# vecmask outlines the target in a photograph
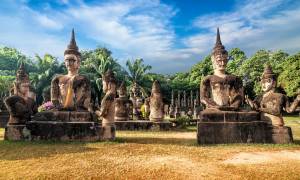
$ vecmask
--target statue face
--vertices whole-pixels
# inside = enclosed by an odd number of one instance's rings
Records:
[[[78,71],[78,70],[80,66],[80,59],[75,55],[71,54],[67,54],[66,56],[65,54],[65,65],[69,73],[70,72],[74,72]]]
[[[21,83],[19,86],[19,92],[24,96],[28,96],[29,95],[30,85],[29,83]]]
[[[268,92],[269,91],[274,87],[275,83],[275,81],[271,78],[265,78],[267,79],[262,79],[261,83],[262,87],[262,89],[264,92]]]
[[[212,63],[213,61],[213,66],[214,70],[220,70],[224,71],[226,68],[226,67],[228,60],[228,56],[227,54],[223,54],[219,53],[217,54],[212,56],[213,60]]]

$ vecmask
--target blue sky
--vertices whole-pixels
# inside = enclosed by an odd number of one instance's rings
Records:
[[[215,39],[216,28],[220,27],[222,41],[227,50],[238,46],[250,56],[259,49],[277,50],[281,49],[291,53],[300,52],[300,0],[246,0],[242,1],[232,0],[179,0],[175,1],[169,0],[113,0],[109,1],[89,0],[47,0],[1,0],[0,9],[0,45],[14,47],[29,56],[36,54],[43,55],[48,52],[62,60],[64,51],[69,41],[71,28],[75,28],[77,43],[80,49],[93,49],[100,45],[112,50],[113,57],[117,58],[121,65],[125,65],[127,59],[143,58],[147,64],[153,65],[153,72],[166,73],[170,74],[181,71],[188,71],[194,64],[198,62],[211,52]]]

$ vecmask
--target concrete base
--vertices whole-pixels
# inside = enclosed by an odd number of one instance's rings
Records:
[[[291,128],[286,126],[279,127],[273,126],[268,126],[267,129],[268,134],[267,132],[268,143],[283,144],[293,143],[293,139],[292,132]]]
[[[100,137],[101,133],[101,129],[98,124],[99,123],[91,122],[63,122],[43,121],[29,121],[26,125],[26,126],[29,130],[31,135],[30,138],[32,140],[40,140],[63,141],[97,141],[101,139]]]
[[[113,123],[113,125],[102,125],[101,130],[101,140],[106,141],[111,141],[115,140],[116,134],[116,127]]]
[[[200,119],[197,124],[197,140],[199,144],[216,144],[239,143],[267,143],[266,132],[267,123],[263,121],[260,121],[260,117],[258,112],[246,112],[224,111],[214,111],[206,110],[201,112]]]
[[[28,130],[25,125],[7,125],[5,129],[4,140],[8,140],[17,141],[28,139],[30,134]]]
[[[172,123],[167,121],[158,122],[154,122],[143,120],[136,120],[138,121],[133,120],[131,121],[115,121],[116,129],[119,130],[155,130],[170,130],[172,126]]]
[[[96,122],[97,120],[97,118],[95,114],[87,111],[44,111],[46,112],[42,112],[36,113],[32,119],[32,121],[46,121],[65,122]]]

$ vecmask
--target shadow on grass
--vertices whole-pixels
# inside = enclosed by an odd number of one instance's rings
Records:
[[[21,160],[35,158],[49,157],[55,155],[61,154],[78,153],[93,151],[97,149],[97,148],[86,147],[86,143],[82,142],[65,142],[43,141],[36,142],[16,141],[2,141],[4,140],[0,141],[0,160]]]

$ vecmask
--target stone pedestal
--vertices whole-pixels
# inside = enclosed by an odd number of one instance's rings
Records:
[[[32,121],[27,122],[26,127],[30,130],[31,136],[31,140],[43,140],[66,141],[97,141],[101,139],[101,128],[97,122],[97,119],[95,115],[87,111],[47,111],[45,112],[40,112],[35,115],[32,119]]]
[[[4,111],[0,112],[0,128],[5,128],[9,120],[9,116],[10,116],[8,111]]]
[[[267,139],[268,143],[283,144],[293,143],[293,140],[292,131],[290,127],[284,126],[279,127],[273,126],[268,126],[267,129]]]
[[[92,122],[67,122],[47,121],[29,121],[26,126],[29,130],[31,135],[30,139],[33,140],[41,140],[62,141],[96,141],[100,140],[101,129],[98,123]]]
[[[119,130],[155,130],[159,130],[163,131],[166,130],[170,130],[172,127],[172,123],[167,121],[155,122],[148,121],[144,120],[139,120],[137,121],[115,121],[116,129]]]
[[[116,134],[116,127],[114,123],[110,124],[102,124],[101,131],[101,140],[108,141],[110,141],[115,140]]]
[[[30,134],[29,134],[28,130],[25,125],[14,125],[8,124],[10,125],[7,125],[5,129],[4,140],[9,140],[16,141],[28,139]]]
[[[267,123],[260,120],[259,112],[244,112],[226,111],[210,110],[206,110],[201,112],[200,119],[197,124],[197,140],[199,144],[215,144],[238,143],[266,143],[266,131]]]

